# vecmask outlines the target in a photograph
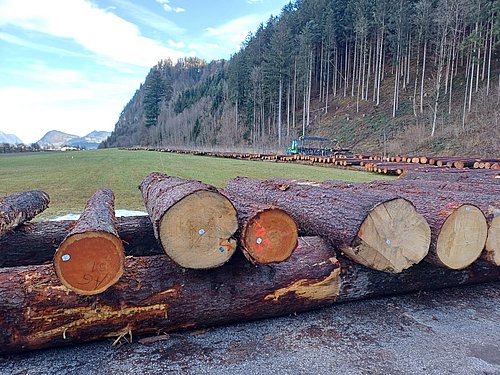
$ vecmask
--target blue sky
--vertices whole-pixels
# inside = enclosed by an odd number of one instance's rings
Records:
[[[48,131],[54,129],[82,136],[94,130],[112,130],[121,111],[152,67],[161,59],[170,58],[174,60],[186,56],[197,56],[209,61],[215,59],[228,58],[237,51],[248,32],[256,30],[260,22],[265,22],[271,14],[277,15],[288,0],[141,0],[0,0],[0,131],[16,134],[26,143],[36,142]]]

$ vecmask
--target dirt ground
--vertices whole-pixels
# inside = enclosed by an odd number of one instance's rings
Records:
[[[112,347],[110,341],[39,351],[0,358],[0,374],[174,374],[388,374],[429,374],[500,375],[500,282],[466,287],[341,304],[308,313],[198,331],[190,331],[157,337],[149,343],[135,339],[133,344]]]

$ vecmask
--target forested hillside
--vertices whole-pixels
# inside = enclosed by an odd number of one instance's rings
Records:
[[[195,58],[187,58],[176,63],[166,60],[151,69],[144,83],[124,109],[111,137],[104,143],[104,147],[143,145],[202,147],[226,147],[283,148],[291,139],[303,134],[325,136],[339,139],[343,145],[358,151],[412,152],[425,150],[436,153],[499,154],[500,127],[498,123],[500,88],[497,48],[500,1],[476,0],[395,0],[297,0],[284,7],[279,17],[273,17],[247,37],[241,49],[228,61],[205,62]]]

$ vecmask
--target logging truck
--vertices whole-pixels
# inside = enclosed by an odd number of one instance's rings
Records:
[[[349,149],[341,148],[338,140],[320,137],[310,136],[306,137],[302,136],[297,139],[292,140],[291,146],[286,149],[286,155],[307,155],[328,156],[347,155],[351,155],[352,153]]]

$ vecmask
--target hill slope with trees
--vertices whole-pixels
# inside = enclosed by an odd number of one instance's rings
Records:
[[[291,139],[304,134],[335,138],[358,152],[420,152],[471,155],[499,154],[500,132],[498,107],[500,95],[499,67],[497,41],[500,28],[500,0],[418,0],[297,0],[285,6],[279,16],[271,18],[253,33],[249,33],[240,50],[227,61],[221,60],[208,63],[196,58],[186,58],[174,63],[165,59],[151,69],[144,83],[123,110],[112,134],[101,146],[106,147],[141,145],[189,147],[247,147],[283,149]]]

